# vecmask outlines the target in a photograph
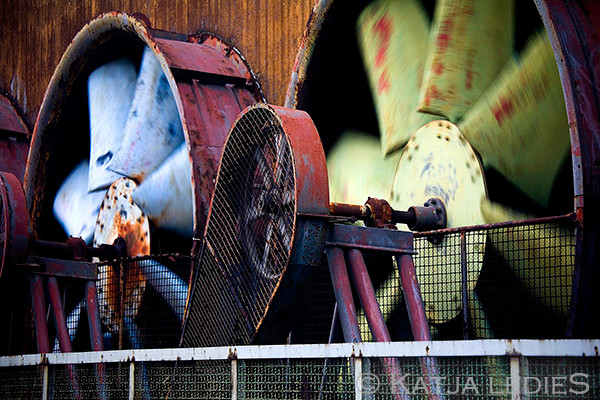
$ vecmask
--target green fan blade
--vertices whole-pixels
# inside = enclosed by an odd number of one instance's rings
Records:
[[[521,190],[542,206],[546,208],[555,177],[569,150],[569,131],[560,79],[550,43],[545,33],[536,35],[526,48],[520,61],[511,60],[494,84],[490,87],[459,124],[460,130],[480,154],[484,165],[494,167]]]
[[[357,25],[360,48],[373,95],[378,118],[383,153],[388,154],[402,147],[408,140],[412,133],[434,117],[417,111],[419,94],[429,37],[429,24],[424,11],[418,2],[411,0],[396,1],[390,0],[378,0],[366,7],[359,17]]]
[[[379,140],[375,137],[363,133],[351,132],[345,132],[340,138],[336,144],[330,151],[327,158],[330,190],[330,198],[332,202],[341,202],[355,204],[364,204],[369,197],[389,199],[395,171],[401,154],[396,153],[384,158],[381,153]]]
[[[573,229],[556,224],[546,223],[533,229],[525,227],[510,227],[490,231],[490,239],[493,246],[503,257],[531,294],[543,304],[564,316],[567,315],[571,297],[575,250],[575,237]],[[482,202],[481,210],[487,223],[492,223],[525,219],[529,217],[491,202]]]
[[[431,34],[419,104],[420,111],[444,116],[455,123],[473,105],[499,73],[510,57],[513,50],[513,0],[442,0],[437,2]]]

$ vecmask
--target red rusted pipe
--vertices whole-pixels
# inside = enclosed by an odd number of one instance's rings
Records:
[[[375,342],[391,342],[391,338],[384,319],[379,305],[361,252],[356,249],[351,249],[345,253],[350,268],[350,272],[368,323],[371,332]],[[402,373],[397,359],[388,357],[381,359],[390,381],[394,395],[396,399],[406,398],[406,393],[403,391],[401,386],[397,387],[395,383],[402,375]]]
[[[337,309],[342,327],[345,341],[351,343],[357,343],[362,341],[359,328],[349,279],[345,264],[343,252],[340,248],[334,247],[327,247],[325,251],[328,261],[333,287],[337,303]]]
[[[90,334],[91,346],[93,351],[103,351],[103,341],[101,325],[95,283],[92,281],[87,281],[85,287],[85,294],[89,327]]]
[[[32,275],[30,279],[31,292],[32,296],[32,305],[36,337],[37,349],[39,353],[50,353],[49,341],[46,317],[46,306],[44,296],[43,282],[39,275]]]
[[[58,283],[56,277],[49,277],[47,280],[49,299],[53,312],[54,320],[60,349],[62,353],[67,353],[73,351],[72,345],[67,325]],[[69,376],[75,400],[80,398],[79,382],[73,365],[66,365],[67,372]]]
[[[61,352],[63,353],[72,352],[73,350],[67,326],[58,283],[56,277],[49,277],[47,281],[50,303],[53,310],[54,320],[57,332],[57,336]]]
[[[349,266],[350,273],[359,297],[362,306],[364,310],[367,321],[375,342],[390,342],[391,338],[377,300],[364,260],[360,251],[356,249],[352,249],[346,252],[346,260]]]
[[[416,275],[414,264],[411,255],[399,255],[397,261],[399,266],[400,278],[405,298],[409,318],[414,339],[417,341],[431,341],[431,336],[429,326],[425,312],[422,298]],[[429,387],[428,399],[444,398],[435,378],[440,376],[435,358],[429,357],[425,357],[420,359],[424,375],[428,377]]]
[[[369,209],[363,205],[357,205],[341,203],[331,202],[330,205],[330,214],[336,216],[354,217],[358,219],[362,219],[368,216],[369,212]]]
[[[415,268],[412,259],[411,255],[399,255],[397,261],[399,266],[400,278],[405,297],[408,314],[414,339],[418,341],[431,341],[431,336],[427,319],[425,312],[422,298],[416,276]]]
[[[94,281],[87,281],[85,285],[85,295],[87,310],[89,329],[92,351],[103,351],[103,339],[98,305],[98,301],[96,289]],[[104,365],[99,363],[96,367],[96,372],[98,384],[97,390],[98,397],[102,399],[107,398],[105,385],[104,382]]]

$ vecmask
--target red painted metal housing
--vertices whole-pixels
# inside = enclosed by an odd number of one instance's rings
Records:
[[[7,95],[0,93],[0,171],[4,171],[12,173],[21,181],[23,180],[25,168],[29,147],[30,131],[23,115],[15,104]]]
[[[60,240],[62,233],[52,217],[52,206],[55,193],[66,176],[81,159],[89,157],[89,129],[86,86],[87,76],[100,65],[120,57],[140,55],[145,45],[151,48],[161,65],[176,100],[192,167],[192,179],[195,211],[194,224],[195,237],[202,237],[221,152],[229,128],[241,110],[263,99],[259,86],[252,72],[238,50],[210,34],[191,36],[152,29],[142,17],[136,18],[120,12],[109,12],[89,22],[75,37],[64,54],[50,82],[35,125],[24,185],[31,219],[32,232],[35,237],[50,240]]]

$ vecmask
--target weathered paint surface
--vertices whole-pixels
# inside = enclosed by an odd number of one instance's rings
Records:
[[[398,1],[380,0],[367,6],[357,21],[359,42],[377,112],[383,153],[388,154],[400,148],[406,143],[414,131],[435,117],[417,112],[418,100],[428,44],[429,32],[429,23],[424,11],[416,1]]]
[[[513,46],[513,1],[501,0],[486,1],[466,0],[440,0],[436,5],[419,104],[420,110],[443,116],[455,123],[481,95],[502,69],[512,52]]]
[[[532,199],[543,207],[547,206],[554,180],[568,152],[569,146],[568,124],[560,78],[546,32],[535,35],[521,55],[520,60],[513,60],[508,63],[498,78],[470,110],[459,124],[460,129],[471,144],[481,155],[484,165],[494,167]]]
[[[189,34],[204,30],[215,32],[240,49],[259,76],[268,99],[277,104],[282,104],[299,42],[315,0],[282,1],[264,0],[243,0],[232,2],[213,0],[194,2],[183,0],[158,1],[154,0],[93,0],[82,2],[65,1],[9,0],[3,2],[0,14],[0,44],[4,54],[0,62],[0,88],[8,89],[15,73],[25,81],[28,97],[28,115],[30,120],[34,121],[45,90],[51,75],[66,47],[80,28],[89,20],[104,12],[112,10],[120,10],[129,13],[144,13],[154,28]]]

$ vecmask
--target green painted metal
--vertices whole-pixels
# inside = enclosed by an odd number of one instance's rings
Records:
[[[497,76],[512,54],[513,48],[513,11],[514,5],[512,0],[442,0],[437,2],[429,42],[429,46],[419,105],[420,111],[441,115],[455,123],[473,105]]]
[[[554,180],[570,148],[569,129],[561,84],[550,42],[545,33],[540,33],[533,38],[524,51],[520,60],[511,60],[496,81],[478,101],[459,124],[460,129],[471,144],[481,154],[484,165],[493,167],[502,173],[506,178],[543,207],[547,206]]]
[[[436,117],[417,112],[420,88],[424,67],[429,35],[429,23],[424,11],[418,2],[411,0],[402,1],[378,0],[366,7],[358,18],[357,26],[360,48],[372,91],[378,118],[383,153],[388,154],[402,147],[416,130]]]

